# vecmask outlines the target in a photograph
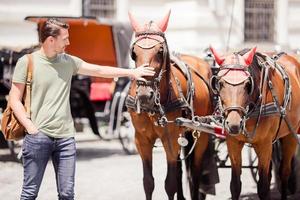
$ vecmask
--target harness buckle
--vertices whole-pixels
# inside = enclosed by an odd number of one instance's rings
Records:
[[[280,113],[284,118],[286,114],[286,108],[285,108],[281,106],[280,109]]]
[[[167,124],[168,120],[167,120],[166,116],[162,116],[159,120],[158,118],[157,124],[161,126],[162,127],[163,127]]]

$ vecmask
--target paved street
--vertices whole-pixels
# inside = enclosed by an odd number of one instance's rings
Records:
[[[81,200],[113,200],[117,199],[128,200],[137,200],[144,199],[144,195],[142,183],[142,166],[138,155],[134,155],[130,156],[125,154],[122,149],[119,141],[101,142],[97,137],[90,133],[77,133],[78,159],[76,173],[76,199]],[[0,150],[0,199],[10,200],[14,200],[18,199],[20,193],[22,181],[22,165],[15,162],[9,161],[9,150]],[[164,191],[164,180],[166,172],[166,165],[164,153],[161,147],[157,147],[154,151],[154,164],[155,190],[153,196],[153,200],[165,200],[167,197]],[[38,199],[43,200],[55,200],[57,195],[53,168],[51,162],[49,162],[41,188]],[[219,169],[221,183],[216,186],[217,196],[208,196],[207,200],[219,200],[230,199],[229,183],[230,179],[230,169]],[[258,199],[256,193],[256,187],[251,177],[249,169],[243,169],[242,180],[243,183],[241,199]],[[278,199],[278,192],[272,191],[272,199]]]

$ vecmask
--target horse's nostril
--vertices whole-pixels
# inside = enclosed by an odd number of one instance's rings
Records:
[[[150,93],[150,99],[152,99],[154,95],[154,92],[152,90]]]
[[[233,134],[238,134],[240,131],[240,126],[238,125],[232,125],[228,128],[230,128],[230,132]]]

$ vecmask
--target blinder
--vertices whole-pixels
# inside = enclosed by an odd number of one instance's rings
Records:
[[[136,53],[134,51],[134,46],[133,44],[130,52],[131,59],[134,61],[136,61]]]
[[[219,78],[215,75],[213,75],[210,79],[210,86],[212,90],[212,91],[214,94],[218,94],[220,90]]]
[[[249,87],[247,88],[249,96],[250,95],[252,95],[254,91],[254,81],[252,76],[249,76],[248,81],[249,79]]]

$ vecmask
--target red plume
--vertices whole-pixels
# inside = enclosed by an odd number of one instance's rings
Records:
[[[168,11],[168,12],[162,20],[158,23],[158,27],[160,28],[162,32],[165,32],[167,28],[169,19],[171,12],[171,10]]]
[[[248,52],[244,55],[243,56],[243,57],[245,61],[246,65],[250,65],[252,62],[256,51],[257,47],[252,48],[249,52]]]
[[[220,57],[216,51],[211,45],[210,48],[210,49],[212,53],[214,56],[215,60],[219,66],[221,66],[225,59]]]
[[[131,13],[132,12],[128,12],[130,22],[134,31],[134,32],[138,32],[140,30],[140,26],[136,19],[135,18]]]

